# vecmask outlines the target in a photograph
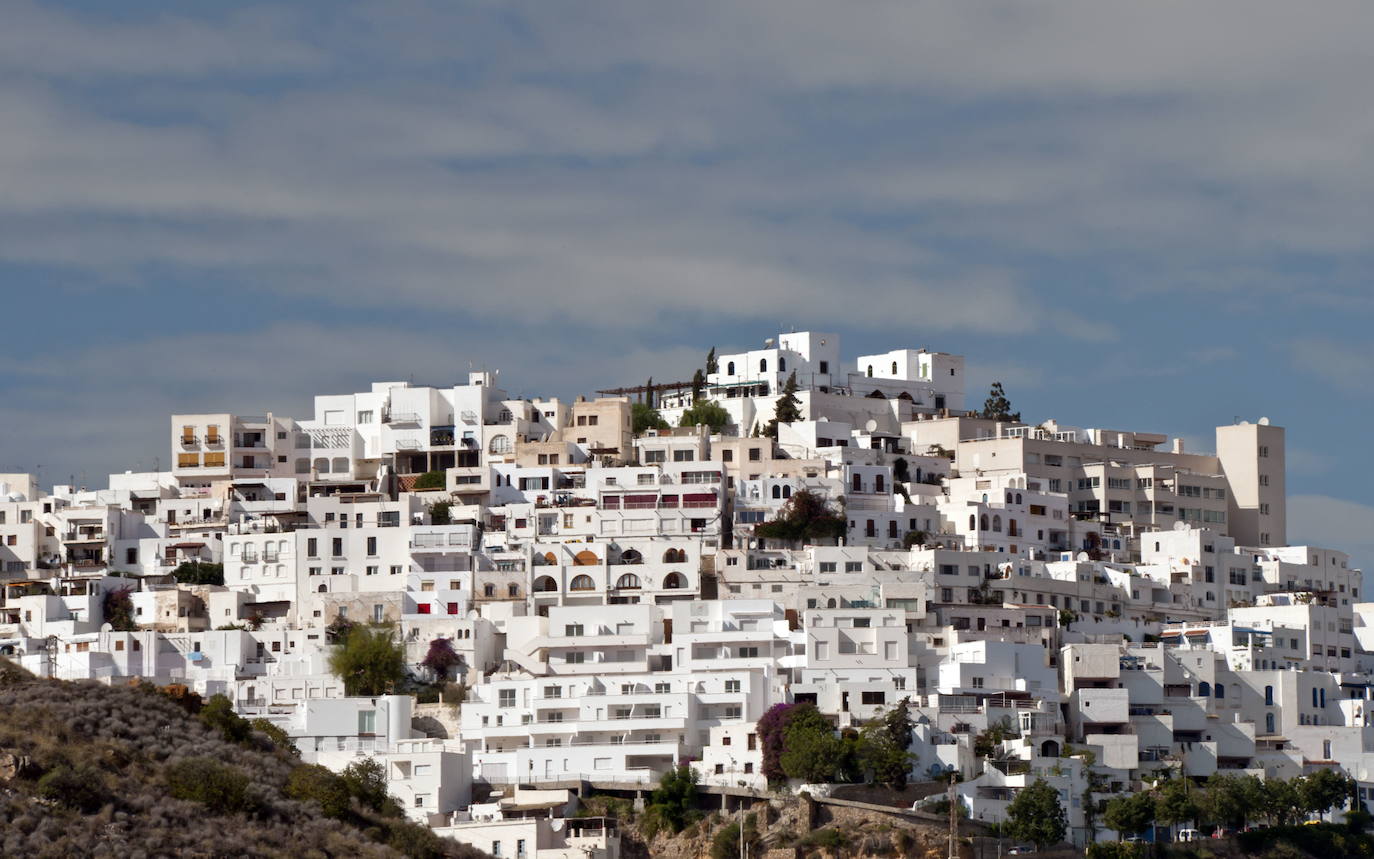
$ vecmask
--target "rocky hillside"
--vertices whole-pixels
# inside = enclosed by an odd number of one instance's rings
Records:
[[[435,836],[429,829],[406,822],[393,801],[350,788],[351,783],[318,768],[302,766],[291,751],[232,715],[206,710],[219,721],[190,715],[187,701],[177,702],[149,685],[134,688],[38,679],[0,659],[0,855],[32,857],[290,856],[297,857],[479,857],[485,854]]]

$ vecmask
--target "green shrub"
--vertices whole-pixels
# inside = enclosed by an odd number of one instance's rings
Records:
[[[107,797],[103,777],[99,771],[87,766],[73,768],[66,765],[60,765],[43,775],[36,784],[40,796],[85,813],[92,813],[103,805]]]
[[[255,718],[248,723],[253,730],[266,735],[276,748],[294,757],[299,757],[300,753],[286,731],[264,718]]]
[[[348,785],[342,777],[319,765],[306,764],[297,767],[291,771],[283,792],[289,797],[304,802],[315,802],[326,816],[341,819],[347,816],[351,807],[351,795]]]
[[[423,490],[444,489],[446,482],[446,475],[444,471],[438,470],[426,472],[420,475],[416,480],[414,484],[414,490]]]
[[[249,781],[248,776],[236,767],[206,757],[197,757],[182,760],[168,766],[164,773],[170,795],[176,798],[204,804],[213,814],[229,814],[251,810],[251,803],[248,791]]]
[[[237,715],[229,698],[221,694],[216,694],[201,709],[198,717],[206,726],[219,731],[224,740],[233,743],[241,743],[248,739],[251,734],[252,728],[248,721]]]
[[[384,766],[374,758],[367,758],[363,760],[349,764],[344,770],[341,777],[350,795],[357,799],[363,806],[380,812],[390,797],[387,790],[387,779]]]

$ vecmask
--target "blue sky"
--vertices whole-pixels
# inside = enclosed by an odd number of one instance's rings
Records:
[[[169,412],[216,409],[306,414],[311,393],[354,390],[383,377],[447,384],[475,363],[499,368],[511,393],[566,395],[655,378],[688,377],[708,346],[747,347],[785,327],[837,329],[849,354],[915,345],[967,354],[978,387],[999,378],[1027,418],[1176,433],[1209,450],[1213,425],[1266,415],[1289,428],[1290,538],[1347,548],[1367,570],[1374,565],[1374,509],[1365,502],[1374,462],[1365,427],[1374,422],[1370,226],[1374,221],[1374,111],[1367,110],[1374,8],[1364,3],[1323,3],[1321,15],[1293,3],[831,3],[730,1],[684,4],[523,2],[220,4],[6,3],[0,42],[0,261],[5,323],[0,343],[0,469],[40,470],[48,484],[166,461]]]

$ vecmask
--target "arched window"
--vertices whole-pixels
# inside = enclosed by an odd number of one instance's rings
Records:
[[[1013,503],[1014,496],[1012,492],[1007,492],[1006,495],[1005,500],[1007,504]]]
[[[1211,697],[1211,685],[1206,681],[1200,681],[1198,685],[1198,691],[1197,693],[1199,697]]]
[[[596,554],[589,550],[584,550],[574,555],[574,566],[594,566],[599,564],[600,560]]]
[[[1266,685],[1264,694],[1266,706],[1272,706],[1274,703],[1274,693],[1272,685]]]
[[[735,362],[727,362],[727,375],[732,376],[736,374],[735,366]]]
[[[327,593],[327,584],[322,584],[318,586],[318,593]]]
[[[896,376],[898,372],[898,362],[894,361],[891,366],[891,371],[893,376]]]
[[[686,587],[687,581],[685,577],[681,574],[676,572],[671,572],[665,578],[663,584],[663,589],[682,589]]]
[[[970,514],[969,525],[969,531],[977,530],[977,516],[974,514]]]
[[[775,499],[781,499],[782,495],[781,486],[775,484],[772,488],[772,497]]]
[[[984,531],[990,530],[989,525],[989,520],[987,514],[983,514],[979,517],[980,529]]]
[[[558,563],[556,555],[552,552],[547,552],[543,555],[544,563],[551,565],[555,565]]]
[[[518,584],[514,583],[510,583],[508,586],[508,597],[515,598],[520,596],[520,589]]]
[[[999,533],[1002,531],[1002,523],[1000,515],[994,514],[992,522],[992,531]]]
[[[836,600],[833,598],[829,598],[827,608],[836,608]]]
[[[533,584],[533,592],[554,592],[558,590],[557,582],[551,577],[546,575],[536,578]]]
[[[641,581],[637,575],[630,573],[620,575],[616,582],[616,588],[621,589],[637,589],[641,588]]]
[[[569,586],[569,590],[574,591],[587,591],[594,590],[595,586],[593,579],[589,576],[585,574],[579,574],[572,579]]]
[[[494,454],[506,454],[512,452],[513,446],[510,437],[503,434],[499,434],[492,437],[489,446],[490,452]]]
[[[779,373],[786,372],[786,365],[785,358],[781,357],[779,359]]]
[[[1275,721],[1275,715],[1272,713],[1267,713],[1265,719],[1266,733],[1271,735],[1276,732]]]
[[[643,556],[638,550],[631,548],[623,551],[621,555],[621,564],[643,564]]]
[[[873,368],[870,364],[867,368],[866,373],[868,377],[873,377]]]
[[[1214,688],[1214,696],[1218,699],[1225,699],[1225,684],[1217,683]]]
[[[486,583],[484,586],[484,596],[489,598],[494,597],[496,592],[495,585],[492,583]]]
[[[767,372],[767,359],[760,359],[759,366],[759,372],[763,373]]]
[[[789,499],[792,494],[792,487],[788,486],[783,486],[783,499]]]
[[[332,461],[332,469],[333,473],[340,474],[348,472],[350,469],[349,459],[345,457],[335,457]]]
[[[1020,506],[1023,502],[1022,493],[1017,493],[1015,497],[1015,503]]]
[[[685,563],[687,559],[685,550],[678,548],[671,548],[665,551],[663,558],[663,563]]]
[[[1319,698],[1318,691],[1315,687],[1312,690],[1312,707],[1319,707]]]
[[[314,470],[320,474],[327,474],[330,470],[329,459],[323,457],[314,459]]]

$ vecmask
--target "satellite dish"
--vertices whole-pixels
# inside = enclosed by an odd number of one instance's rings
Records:
[[[1186,522],[1178,521],[1173,525],[1173,530],[1178,531],[1182,531],[1189,530],[1189,527]]]
[[[764,342],[765,348],[771,348],[774,344],[774,338],[767,338]]]
[[[113,627],[111,623],[106,622],[101,625],[100,631],[106,633],[113,631]]]
[[[1270,419],[1267,417],[1260,417],[1257,423],[1261,426],[1270,426]]]
[[[1089,555],[1085,552],[1081,552],[1077,554],[1076,560],[1080,562],[1087,562],[1090,560]]]
[[[872,432],[877,430],[878,426],[877,421],[873,419],[869,419],[865,424],[865,428],[868,432]]]
[[[1239,423],[1240,426],[1249,426],[1250,422],[1247,420],[1241,420]]]

